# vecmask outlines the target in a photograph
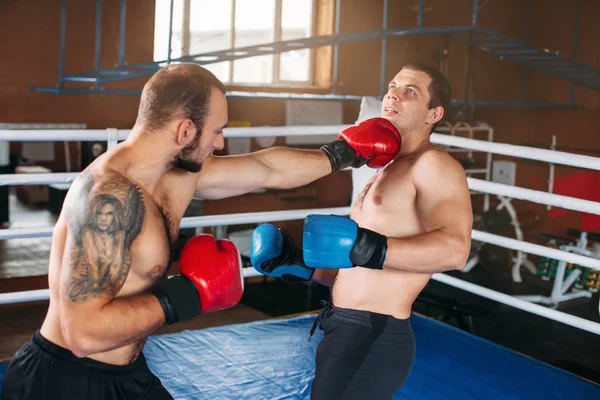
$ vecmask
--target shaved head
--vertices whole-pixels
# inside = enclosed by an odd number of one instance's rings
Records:
[[[215,75],[200,65],[192,63],[181,63],[166,66],[157,71],[148,81],[143,88],[138,113],[137,123],[141,123],[151,129],[159,129],[172,120],[178,118],[188,118],[192,120],[200,133],[203,127],[213,89],[217,89],[225,95],[226,89],[222,82],[217,79]]]

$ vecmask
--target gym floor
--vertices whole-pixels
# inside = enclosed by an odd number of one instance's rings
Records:
[[[594,334],[486,299],[432,280],[418,299],[414,307],[415,312],[438,319],[458,328],[467,330],[476,335],[541,361],[572,372],[584,378],[600,383],[600,342]],[[202,315],[189,322],[161,328],[156,334],[169,333],[187,329],[200,329],[215,326],[241,323],[318,310],[320,300],[328,299],[329,289],[316,285],[288,285],[278,281],[266,281],[258,277],[247,286],[241,303],[234,308],[217,313]],[[0,291],[8,292],[12,281],[40,283],[45,277],[51,238],[0,240]],[[0,325],[0,360],[9,360],[14,353],[41,325],[47,309],[47,300],[33,303],[0,305],[0,318],[4,323]],[[509,271],[492,271],[478,266],[468,273],[455,272],[451,274],[471,282],[508,294],[550,294],[551,283],[523,272],[523,282],[519,284],[512,282]],[[40,228],[54,225],[55,217],[47,211],[26,208],[11,195],[10,199],[11,215],[10,228]],[[581,299],[565,302],[557,308],[562,311],[600,323],[597,295],[592,299]]]

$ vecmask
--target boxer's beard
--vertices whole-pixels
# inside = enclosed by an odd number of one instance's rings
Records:
[[[172,164],[174,168],[178,168],[183,170],[189,172],[195,173],[201,171],[202,163],[195,160],[196,153],[198,152],[200,134],[197,133],[192,143],[183,148],[179,154],[174,157]]]

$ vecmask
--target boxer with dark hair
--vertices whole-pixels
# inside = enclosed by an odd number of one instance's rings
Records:
[[[429,138],[433,128],[443,117],[450,100],[450,87],[445,77],[433,68],[419,64],[411,64],[402,68],[389,84],[387,93],[382,102],[381,117],[394,124],[402,134],[402,148],[396,157],[384,166],[367,184],[352,206],[350,218],[327,215],[311,215],[305,218],[302,250],[287,232],[269,224],[262,224],[254,231],[251,252],[252,266],[265,275],[281,277],[287,281],[314,281],[331,287],[331,299],[317,319],[325,334],[316,351],[316,374],[312,384],[311,399],[391,399],[410,375],[415,355],[415,341],[409,319],[413,303],[435,272],[461,269],[466,264],[471,244],[472,208],[465,172],[461,165],[446,152],[432,145]]]

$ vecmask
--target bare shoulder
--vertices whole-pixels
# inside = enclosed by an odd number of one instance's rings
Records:
[[[432,146],[418,156],[414,167],[421,168],[434,168],[442,170],[452,169],[448,172],[455,172],[460,171],[464,172],[462,165],[453,157],[447,152],[437,147]]]
[[[135,217],[143,219],[145,210],[143,196],[142,192],[139,186],[122,175],[110,170],[95,171],[85,170],[76,178],[72,185],[65,203],[63,211],[64,216],[70,225],[74,223],[81,223],[81,216],[88,216],[92,209],[108,203],[117,208],[119,212],[135,213]],[[129,221],[124,220],[119,222],[125,223]]]
[[[413,176],[416,181],[426,180],[427,181],[440,181],[444,180],[448,183],[453,182],[462,182],[466,183],[466,174],[463,167],[457,160],[444,150],[433,146],[417,156],[413,165]]]

